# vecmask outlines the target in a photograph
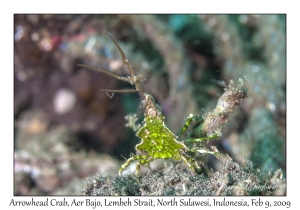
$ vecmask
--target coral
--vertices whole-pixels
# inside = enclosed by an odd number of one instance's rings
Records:
[[[246,165],[243,166],[234,162],[228,156],[222,160],[222,169],[218,172],[212,173],[208,176],[201,174],[192,175],[190,171],[180,165],[167,167],[161,171],[153,171],[141,176],[130,175],[122,176],[112,176],[104,177],[98,174],[97,176],[88,178],[88,179],[83,190],[83,195],[90,195],[105,196],[116,195],[135,196],[140,195],[147,196],[151,195],[156,196],[200,196],[221,195],[225,196],[238,195],[251,195],[255,196],[268,195],[285,195],[285,179],[283,178],[282,171],[278,170],[273,173],[264,173],[254,169],[251,161],[246,161]]]
[[[219,99],[217,103],[217,105],[213,112],[209,112],[203,115],[204,121],[199,127],[201,128],[197,136],[203,136],[210,135],[214,133],[221,132],[221,129],[224,124],[227,123],[229,116],[234,110],[235,106],[239,104],[247,95],[247,91],[244,86],[244,81],[240,77],[238,85],[237,83],[237,86],[231,79],[229,85],[225,89],[225,91]]]

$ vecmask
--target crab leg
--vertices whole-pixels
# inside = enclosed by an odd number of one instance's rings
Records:
[[[112,77],[118,80],[129,82],[129,79],[126,77],[122,77],[108,71],[93,67],[81,64],[77,64],[77,66],[79,66],[89,69],[103,73]]]

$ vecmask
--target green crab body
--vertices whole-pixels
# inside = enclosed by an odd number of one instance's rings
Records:
[[[163,116],[154,118],[146,117],[145,123],[143,127],[138,131],[137,135],[142,141],[140,144],[136,145],[136,150],[141,152],[146,151],[148,155],[154,158],[164,158],[162,159],[172,158],[175,160],[180,160],[180,156],[179,154],[187,150],[185,145],[176,141],[176,136],[165,126]]]
[[[132,161],[137,160],[136,175],[139,171],[141,165],[145,165],[152,161],[156,159],[172,159],[176,161],[183,161],[195,172],[195,168],[199,168],[198,164],[193,159],[189,157],[186,153],[189,149],[182,143],[178,142],[175,134],[165,125],[164,121],[165,117],[161,114],[160,107],[156,105],[152,96],[148,94],[145,94],[145,100],[143,103],[145,107],[145,115],[144,124],[142,128],[137,132],[137,136],[142,140],[140,144],[136,145],[136,150],[138,155],[133,156],[126,161],[120,168],[119,173],[121,175],[124,169],[129,166]]]

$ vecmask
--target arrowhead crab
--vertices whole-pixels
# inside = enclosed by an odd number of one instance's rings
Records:
[[[136,170],[136,174],[139,172],[141,165],[147,165],[152,161],[156,159],[172,159],[178,161],[182,161],[194,172],[200,168],[195,160],[188,154],[197,152],[201,153],[212,154],[216,156],[221,154],[215,149],[212,151],[194,146],[192,148],[188,148],[183,142],[188,143],[197,143],[219,138],[221,135],[220,129],[216,129],[225,122],[228,115],[233,109],[233,105],[237,104],[246,94],[241,89],[242,85],[236,86],[232,83],[228,89],[230,93],[224,94],[222,99],[213,113],[209,113],[209,117],[213,119],[213,122],[219,122],[219,124],[208,124],[207,128],[215,128],[212,130],[207,132],[203,138],[190,139],[182,141],[179,140],[179,136],[185,132],[192,121],[200,118],[190,114],[187,118],[185,124],[177,135],[168,128],[165,124],[165,118],[162,113],[160,106],[156,104],[154,99],[151,95],[144,92],[141,85],[142,75],[135,75],[133,69],[123,51],[111,33],[108,34],[118,49],[122,57],[122,60],[130,72],[130,76],[126,77],[122,77],[105,70],[80,64],[78,65],[80,66],[106,74],[113,77],[118,80],[125,81],[135,86],[135,89],[118,90],[102,89],[100,90],[107,92],[119,92],[123,93],[130,92],[139,92],[144,110],[144,121],[142,126],[135,135],[141,139],[141,143],[135,146],[136,154],[129,158],[119,169],[119,174],[122,175],[123,170],[127,168],[132,161],[137,161]],[[231,100],[236,99],[232,106],[222,102],[222,100],[229,99]],[[219,106],[223,106],[224,104],[228,105],[225,107],[217,107]]]

